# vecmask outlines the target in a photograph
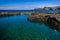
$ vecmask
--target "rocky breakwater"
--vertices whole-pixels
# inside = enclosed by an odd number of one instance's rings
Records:
[[[43,14],[35,15],[35,16],[32,16],[28,18],[28,21],[31,21],[31,22],[38,22],[39,24],[40,22],[44,22],[46,24],[51,26],[49,26],[51,28],[55,30],[55,29],[57,30],[60,31],[60,20],[57,19],[59,17],[57,15],[60,15],[60,14],[55,14],[53,13],[53,14],[47,14],[46,15],[42,13]],[[55,15],[56,15],[56,16]],[[60,19],[60,18],[59,19]]]
[[[36,15],[38,13],[32,12],[0,12],[0,17],[12,16],[21,15]]]
[[[20,15],[20,12],[0,12],[0,17],[12,16],[16,15]]]

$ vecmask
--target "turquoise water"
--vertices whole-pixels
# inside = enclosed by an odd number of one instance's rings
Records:
[[[27,18],[32,15],[21,15],[19,16],[14,16],[8,17],[0,18],[0,40],[60,40],[60,32],[54,30],[49,28],[48,26],[43,23],[33,23],[28,21]]]

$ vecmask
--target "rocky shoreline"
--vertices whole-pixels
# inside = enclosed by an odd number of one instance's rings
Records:
[[[0,17],[12,16],[21,15],[34,15],[28,18],[28,21],[41,23],[42,22],[47,23],[45,24],[50,25],[50,28],[55,29],[59,31],[60,31],[60,12],[55,13],[57,12],[54,13],[44,12],[0,12]]]
[[[0,17],[12,16],[21,15],[35,15],[37,13],[31,12],[0,12]]]
[[[60,31],[60,14],[58,13],[51,13],[53,14],[49,13],[40,13],[40,14],[32,16],[28,18],[28,21],[32,22],[36,22],[40,23],[43,22],[48,25],[50,25],[50,28],[54,29],[55,31],[55,29],[59,31]]]

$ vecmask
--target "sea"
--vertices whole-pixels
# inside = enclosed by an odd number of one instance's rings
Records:
[[[60,10],[0,10],[0,12],[60,12]]]
[[[47,25],[44,23],[39,23],[31,22],[27,20],[30,16],[34,16],[32,15],[15,15],[17,16],[4,17],[0,17],[0,40],[60,40],[60,32],[56,30],[49,28],[49,25]],[[3,11],[0,10],[0,12],[10,12],[13,10],[7,11],[8,10]],[[25,11],[18,10],[20,11],[16,10],[19,12],[23,12]],[[35,12],[41,12],[41,11],[42,10],[38,11],[39,10],[36,11]],[[27,13],[29,11],[30,13],[29,9],[28,11],[26,10],[25,13],[27,11]],[[42,11],[43,12],[49,12],[47,11]],[[13,11],[16,12],[14,9]],[[35,11],[32,11],[30,12],[34,12]],[[52,12],[54,12],[53,10]],[[56,12],[56,11],[55,10],[55,12]]]

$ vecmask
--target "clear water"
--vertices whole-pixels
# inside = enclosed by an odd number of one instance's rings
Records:
[[[60,32],[50,29],[48,26],[43,23],[33,23],[28,21],[27,18],[32,15],[21,15],[19,16],[14,16],[8,17],[0,18],[0,40],[60,40]]]

